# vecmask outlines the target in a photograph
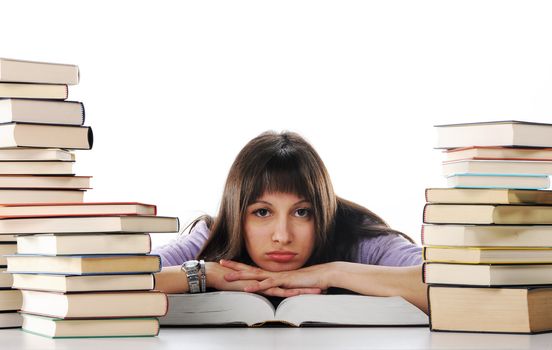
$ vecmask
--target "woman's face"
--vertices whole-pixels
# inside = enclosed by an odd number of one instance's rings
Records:
[[[311,203],[302,198],[290,193],[264,193],[261,197],[247,207],[244,223],[245,239],[246,248],[253,262],[259,267],[268,271],[283,271],[294,270],[303,267],[313,252],[315,239],[314,222]]]

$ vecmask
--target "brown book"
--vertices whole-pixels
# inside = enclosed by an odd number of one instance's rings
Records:
[[[21,311],[25,313],[57,318],[68,319],[141,317],[158,317],[167,314],[168,304],[167,297],[164,293],[157,291],[105,292],[75,293],[61,293],[24,290],[21,291],[23,299]]]
[[[552,288],[532,288],[528,287],[510,288],[474,288],[439,286],[430,286],[428,291],[430,322],[430,329],[434,331],[498,332],[503,333],[536,333],[552,331]]]
[[[0,123],[9,123],[13,122],[30,123],[50,124],[71,125],[81,126],[84,123],[85,115],[84,105],[80,102],[72,101],[59,101],[47,100],[25,99],[0,99]]]
[[[152,205],[134,202],[89,202],[85,203],[48,203],[38,204],[34,203],[16,204],[0,204],[0,218],[35,217],[56,217],[79,216],[110,216],[133,215],[156,215],[156,206]]]
[[[506,226],[504,225],[423,225],[421,237],[423,245],[442,246],[463,246],[486,247],[552,247],[552,226],[536,225],[529,226],[515,225]]]
[[[79,83],[79,71],[78,66],[69,64],[52,63],[20,60],[4,58],[0,58],[0,82],[7,82],[36,83],[75,85]]]
[[[122,216],[117,216],[105,215],[103,216],[61,217],[25,218],[9,218],[0,219],[0,234],[19,234],[52,233],[56,234],[65,233],[91,234],[104,233],[146,233],[169,232],[179,232],[179,220],[175,217],[143,216],[132,215]]]
[[[39,273],[69,275],[87,275],[110,274],[139,274],[159,272],[161,269],[161,258],[157,255],[86,255],[78,256],[74,255],[68,256],[17,255],[7,255],[8,269],[8,273]]]
[[[49,99],[64,100],[68,98],[68,90],[67,85],[59,84],[39,84],[17,83],[0,83],[0,98],[10,98],[33,99]]]
[[[135,337],[156,336],[159,332],[159,321],[155,318],[125,318],[105,319],[67,320],[56,318],[52,318],[26,314],[22,314],[23,320],[23,331],[48,337],[53,338],[110,337]]]
[[[458,224],[492,224],[507,225],[511,224],[520,225],[535,225],[540,224],[545,225],[552,224],[552,206],[510,205],[486,205],[480,204],[474,205],[464,204],[426,204],[424,208],[424,223],[428,223],[439,224],[443,223]]]
[[[552,284],[552,264],[482,264],[460,264],[438,263],[424,263],[423,268],[423,282],[429,284],[465,285],[478,286],[510,286],[533,285],[543,285]]]

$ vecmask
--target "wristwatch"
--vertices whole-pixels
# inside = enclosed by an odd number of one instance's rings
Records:
[[[200,264],[198,260],[190,260],[183,263],[181,268],[186,274],[189,287],[189,293],[200,293],[200,281],[199,276]]]

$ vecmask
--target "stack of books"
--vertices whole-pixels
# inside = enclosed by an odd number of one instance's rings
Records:
[[[67,149],[88,149],[92,147],[92,130],[84,125],[84,105],[79,102],[65,101],[68,96],[68,85],[78,84],[78,67],[73,65],[50,64],[6,59],[0,58],[0,204],[82,202],[84,191],[90,187],[90,176],[74,176],[73,171],[75,155]],[[21,305],[21,292],[13,289],[11,275],[4,273],[6,269],[6,257],[0,256],[0,328],[20,327],[22,320],[17,312]],[[16,254],[16,239],[13,234],[0,235],[0,255]]]
[[[167,312],[167,297],[154,289],[153,273],[161,269],[160,256],[149,255],[151,245],[149,233],[162,232],[178,232],[178,218],[157,216],[156,206],[132,202],[94,203],[83,203],[83,191],[89,188],[90,177],[73,176],[74,155],[68,150],[92,148],[92,129],[83,126],[84,110],[82,103],[63,101],[67,96],[67,85],[78,83],[79,75],[78,66],[0,59],[0,91],[6,99],[0,100],[0,120],[8,124],[0,124],[0,196],[0,237],[10,237],[11,250],[3,251],[8,274],[2,274],[1,284],[16,289],[6,289],[0,296],[0,310],[21,310],[22,317],[17,321],[18,313],[10,312],[0,316],[0,326],[21,326],[27,332],[53,337],[153,336],[159,332],[158,318]],[[15,236],[17,244],[12,242]]]
[[[438,125],[439,140],[437,148],[444,148],[448,159],[442,164],[451,188],[427,188],[422,238],[424,262],[423,279],[429,285],[428,292],[431,330],[444,331],[534,333],[552,331],[552,191],[546,190],[552,169],[552,125],[514,121]]]
[[[160,256],[149,254],[151,247],[149,232],[178,232],[178,218],[156,216],[156,206],[137,203],[84,203],[79,204],[48,206],[36,206],[32,210],[41,216],[12,218],[0,220],[0,233],[10,232],[17,234],[17,255],[7,256],[9,274],[13,274],[13,287],[22,290],[22,300],[23,329],[29,332],[59,338],[64,337],[151,336],[158,334],[159,328],[157,317],[165,315],[168,307],[166,294],[154,290],[153,274],[161,269]],[[11,207],[15,216],[25,207],[15,205]]]

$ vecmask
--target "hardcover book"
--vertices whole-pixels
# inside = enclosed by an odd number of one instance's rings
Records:
[[[431,262],[456,263],[469,264],[529,264],[533,263],[538,264],[552,264],[552,247],[540,248],[529,248],[513,247],[509,248],[487,247],[431,247],[425,246],[423,249],[423,255],[424,261]]]
[[[509,120],[505,121],[483,122],[441,125],[436,125],[438,135],[437,148],[446,148],[444,149],[478,146],[487,146],[552,147],[552,124],[526,122],[522,121]]]
[[[423,245],[443,246],[463,246],[486,247],[552,247],[552,226],[538,225],[527,226],[517,225],[506,226],[504,225],[423,225],[421,237]]]
[[[428,188],[425,192],[426,201],[430,203],[453,204],[552,204],[552,191],[534,190],[521,190],[499,189],[464,189],[442,188]]]
[[[7,255],[8,273],[39,273],[46,274],[79,275],[118,274],[138,274],[159,272],[161,269],[161,261],[159,255],[104,255],[62,256],[24,255]]]
[[[43,148],[83,149],[86,150],[91,149],[93,144],[93,135],[91,127],[80,126],[58,125],[36,124],[6,123],[8,124],[0,124],[0,148],[32,147]]]
[[[84,255],[89,254],[93,255],[106,254],[146,254],[150,252],[151,248],[151,240],[149,234],[138,233],[132,234],[99,234],[95,235],[91,234],[82,235],[64,234],[49,234],[27,235],[17,237],[17,254],[44,255]]]
[[[5,82],[39,83],[54,84],[76,85],[79,81],[79,71],[78,66],[69,64],[52,63],[20,60],[4,58],[0,58],[0,81]]]
[[[146,337],[159,335],[159,323],[157,318],[126,318],[104,319],[70,320],[37,316],[28,314],[22,314],[23,320],[23,331],[52,338],[57,338],[110,337]]]
[[[62,293],[24,290],[21,291],[23,299],[21,310],[23,312],[43,316],[66,319],[89,318],[113,318],[136,317],[153,317],[162,316],[167,313],[167,297],[164,293],[157,291],[131,291],[109,292],[71,293]]]
[[[174,217],[145,216],[137,215],[119,216],[105,215],[106,216],[58,217],[28,218],[8,218],[0,219],[0,234],[25,234],[52,233],[56,234],[67,233],[91,234],[104,233],[145,233],[168,232],[179,232],[179,223],[178,218]]]
[[[535,285],[548,285],[552,284],[552,264],[512,264],[508,265],[494,264],[462,264],[440,263],[424,263],[423,268],[423,283],[432,284],[466,285],[479,286],[512,286]]]
[[[197,294],[169,294],[169,310],[166,316],[160,319],[161,325],[182,325],[187,326],[240,324],[250,326],[258,326],[268,323],[281,323],[293,326],[320,325],[339,325],[418,326],[424,326],[428,324],[427,316],[420,310],[400,297],[374,297],[358,295],[302,295],[286,298],[276,307],[266,297],[253,293],[221,291]]]
[[[0,83],[0,98],[11,98],[34,99],[49,99],[64,100],[68,98],[68,90],[67,85],[55,84],[50,84],[6,83]]]
[[[83,276],[71,275],[25,274],[4,274],[11,278],[13,275],[13,288],[22,289],[67,293],[68,292],[116,291],[145,290],[150,290],[154,289],[154,279],[152,274],[104,275],[87,275]]]
[[[470,288],[447,286],[429,286],[428,292],[430,317],[431,321],[430,329],[434,331],[461,331],[484,332],[517,333],[537,333],[552,331],[552,288],[533,288],[529,287],[509,288]]]
[[[424,208],[424,223],[432,223],[437,224],[441,223],[460,224],[494,224],[507,225],[511,224],[520,225],[533,225],[538,224],[547,225],[552,224],[552,206],[544,205],[540,206],[528,205],[490,205],[478,204],[474,205],[466,204],[426,204]]]
[[[110,216],[133,215],[149,215],[154,216],[156,213],[156,206],[152,205],[134,202],[88,202],[84,203],[51,203],[37,204],[33,203],[21,204],[0,204],[0,218],[19,217],[53,217],[76,216]]]
[[[479,159],[499,159],[522,160],[543,160],[552,161],[552,148],[522,148],[500,147],[467,147],[463,148],[451,149],[444,151],[447,161],[455,160],[470,159],[468,158]]]
[[[85,112],[83,103],[74,101],[59,101],[47,100],[25,99],[0,99],[0,123],[8,123],[13,122],[30,123],[51,124],[74,125],[81,126],[84,122]]]

